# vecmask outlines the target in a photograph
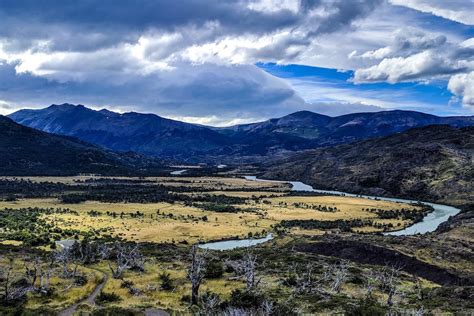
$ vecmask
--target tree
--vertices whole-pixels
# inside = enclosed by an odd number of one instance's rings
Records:
[[[338,265],[334,265],[330,267],[330,271],[332,271],[332,277],[331,290],[337,293],[340,293],[342,286],[346,279],[348,274],[348,265],[347,261],[341,261]]]
[[[191,283],[191,303],[194,305],[198,303],[199,288],[204,278],[205,274],[205,267],[207,252],[207,250],[199,251],[198,245],[193,245],[191,249],[190,258],[191,256],[191,263],[188,269],[187,276]]]
[[[65,247],[62,249],[54,251],[54,255],[53,260],[61,266],[62,266],[63,272],[62,274],[64,278],[72,278],[76,276],[77,268],[78,268],[78,264],[76,261],[72,270],[69,269],[69,265],[74,262],[74,254],[72,248],[73,247]]]
[[[293,276],[292,278],[294,283],[294,287],[295,287],[294,291],[299,294],[311,294],[315,293],[320,292],[320,287],[321,285],[319,280],[315,278],[314,267],[312,263],[308,263],[305,267],[303,271],[298,271],[297,265],[294,266]]]
[[[200,302],[201,300],[201,314],[204,315],[217,315],[218,313],[219,304],[221,303],[220,297],[216,294],[208,292],[209,293],[207,293],[201,297]]]
[[[3,283],[3,301],[7,304],[22,298],[32,289],[30,285],[26,285],[18,284],[19,279],[17,274],[14,269],[14,263],[13,259],[10,259],[8,265],[5,267],[0,267],[0,279]]]
[[[382,270],[378,273],[377,279],[379,283],[379,287],[381,291],[387,294],[387,299],[386,303],[389,309],[392,309],[394,304],[394,297],[398,292],[399,276],[402,268],[395,265],[391,266],[384,266]]]
[[[117,279],[121,279],[125,270],[133,269],[137,269],[144,272],[144,258],[139,249],[139,245],[125,245],[118,243],[116,243],[111,246],[105,245],[101,246],[100,249],[101,256],[105,259],[109,259],[108,262],[109,269],[111,270],[113,278]]]

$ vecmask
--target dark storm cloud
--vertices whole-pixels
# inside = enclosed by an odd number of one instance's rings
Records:
[[[12,41],[11,48],[23,48],[28,45],[29,41],[41,39],[53,41],[52,49],[61,50],[89,50],[111,45],[121,42],[133,41],[145,32],[150,30],[173,31],[178,28],[192,25],[199,27],[207,23],[218,23],[222,33],[263,33],[277,30],[283,27],[294,25],[300,18],[297,14],[286,10],[275,12],[263,12],[252,10],[246,7],[242,1],[228,1],[208,0],[204,1],[192,0],[169,1],[165,0],[122,0],[118,1],[110,0],[93,1],[51,0],[40,1],[28,0],[0,0],[0,35],[8,38]]]
[[[353,26],[354,21],[368,15],[382,0],[329,0],[296,1],[294,6],[279,2],[240,0],[182,0],[178,1],[160,0],[42,0],[0,0],[0,95],[0,99],[20,104],[44,105],[65,102],[104,105],[177,116],[195,116],[218,115],[231,118],[244,113],[261,117],[267,115],[297,110],[304,102],[286,82],[270,75],[252,64],[261,61],[290,62],[296,59],[311,46],[315,47],[315,40],[319,34],[326,34]]]
[[[321,33],[329,33],[351,24],[356,19],[369,13],[382,0],[328,1],[302,1],[297,12],[289,10],[263,11],[249,8],[250,1],[188,0],[173,1],[165,0],[103,0],[99,1],[91,0],[74,1],[70,0],[0,0],[0,36],[10,39],[5,48],[12,50],[21,50],[27,48],[36,40],[50,40],[49,50],[72,50],[77,51],[92,50],[113,45],[122,42],[132,42],[145,33],[151,31],[171,32],[183,27],[193,26],[201,27],[207,23],[218,23],[218,30],[215,35],[246,34],[264,34],[288,27],[302,27],[311,37]],[[310,17],[311,10],[326,10],[327,15]]]
[[[153,112],[165,115],[208,116],[217,114],[224,118],[232,118],[238,113],[268,115],[276,111],[282,106],[295,110],[305,103],[286,83],[270,75],[253,65],[237,65],[225,67],[221,67],[214,65],[200,65],[187,68],[178,68],[174,71],[130,78],[126,83],[110,82],[103,80],[75,82],[71,81],[61,83],[32,75],[27,73],[18,75],[15,71],[15,65],[3,64],[0,68],[0,99],[12,99],[23,106],[40,105],[44,106],[54,103],[82,103],[95,106],[107,106],[112,105],[125,109],[143,112]]]

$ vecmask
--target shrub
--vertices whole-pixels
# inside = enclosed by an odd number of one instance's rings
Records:
[[[360,300],[358,304],[354,307],[353,307],[346,311],[347,315],[354,316],[382,316],[386,315],[387,312],[386,308],[381,305],[374,299],[367,298],[367,299]]]
[[[261,306],[265,299],[264,295],[258,292],[236,289],[231,292],[230,305],[233,306],[243,308],[257,308]]]
[[[116,302],[121,301],[121,297],[115,293],[114,292],[110,293],[102,292],[97,296],[96,301],[99,303],[105,303]]]
[[[164,273],[160,274],[159,278],[161,282],[161,284],[160,288],[163,290],[168,291],[173,290],[174,286],[174,285],[169,273],[162,272]]]
[[[224,270],[223,264],[218,260],[213,259],[215,260],[209,260],[207,263],[205,271],[205,277],[209,279],[213,279],[222,277]]]
[[[82,286],[86,284],[87,284],[87,278],[85,276],[81,275],[76,275],[74,278],[74,284],[78,286]]]

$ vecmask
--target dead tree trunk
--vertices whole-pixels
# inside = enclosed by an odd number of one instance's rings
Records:
[[[191,264],[188,270],[187,276],[191,283],[191,304],[194,305],[198,303],[199,289],[200,286],[204,277],[205,269],[205,258],[206,252],[199,252],[197,245],[193,245],[191,249]]]

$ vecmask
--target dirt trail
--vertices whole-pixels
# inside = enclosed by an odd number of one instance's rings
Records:
[[[86,298],[80,301],[65,309],[58,313],[58,316],[73,316],[75,311],[79,305],[83,304],[87,304],[93,306],[95,305],[95,298],[98,296],[105,285],[108,279],[108,277],[104,272],[103,277],[103,279],[101,283],[95,287],[94,291]]]

